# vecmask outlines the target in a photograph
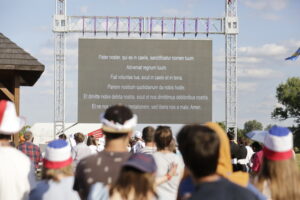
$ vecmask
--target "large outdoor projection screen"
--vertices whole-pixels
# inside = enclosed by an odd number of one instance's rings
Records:
[[[212,40],[204,40],[145,39],[79,39],[79,59],[78,104],[78,121],[82,123],[99,123],[99,115],[107,109],[110,105],[119,104],[123,104],[129,106],[138,117],[138,122],[144,124],[175,124],[200,123],[212,120]]]

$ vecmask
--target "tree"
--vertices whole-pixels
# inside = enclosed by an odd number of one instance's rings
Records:
[[[226,132],[227,132],[226,125],[224,121],[220,122],[217,122],[220,127]]]
[[[267,130],[271,129],[272,125],[273,126],[272,124],[268,124],[264,129],[265,131],[269,131]]]
[[[299,127],[300,121],[300,78],[298,77],[293,77],[288,79],[286,83],[283,83],[278,86],[276,92],[276,97],[278,101],[282,106],[275,108],[273,112],[272,113],[272,118],[278,119],[281,120],[285,120],[289,118],[293,118],[296,120],[294,120],[298,125]]]
[[[263,128],[263,127],[262,123],[259,122],[255,120],[250,120],[244,123],[244,131],[243,129],[244,134],[245,134],[251,131],[256,130],[262,130]]]

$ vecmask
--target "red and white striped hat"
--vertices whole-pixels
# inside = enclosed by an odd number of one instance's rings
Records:
[[[44,161],[44,167],[50,169],[56,169],[64,167],[69,165],[72,163],[71,150],[70,146],[68,144],[65,140],[58,139],[51,142],[47,145],[46,150]]]
[[[292,158],[293,154],[292,150],[293,148],[293,136],[289,129],[284,127],[277,126],[273,126],[268,132],[265,137],[264,142],[264,149],[263,149],[265,157],[270,160],[286,160]]]
[[[18,132],[22,129],[25,124],[25,120],[21,117],[18,117],[16,111],[14,103],[11,102],[6,100],[0,100],[0,133],[3,134],[8,134],[6,135],[14,134]]]

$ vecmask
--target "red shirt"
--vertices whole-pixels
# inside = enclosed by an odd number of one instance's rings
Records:
[[[257,171],[258,173],[262,165],[263,159],[263,150],[262,150],[258,152],[257,152],[253,155],[252,160],[253,165],[252,166],[252,171],[257,173]]]
[[[36,145],[30,142],[24,142],[18,146],[18,149],[28,156],[34,164],[34,165],[37,170],[38,166],[38,163],[42,161],[41,153],[39,147]]]

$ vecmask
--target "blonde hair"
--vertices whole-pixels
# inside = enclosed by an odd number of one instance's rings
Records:
[[[46,168],[44,167],[42,171],[42,179],[51,180],[55,180],[53,181],[59,182],[59,175],[69,176],[73,176],[73,169],[71,163],[70,165],[60,168],[56,169],[52,169]]]
[[[266,181],[267,183],[271,194],[272,200],[296,200],[300,199],[300,192],[299,188],[300,184],[300,178],[299,169],[294,159],[292,158],[288,160],[274,161],[264,158],[262,167],[258,175],[256,186],[260,191],[264,191],[263,190],[264,185]]]

